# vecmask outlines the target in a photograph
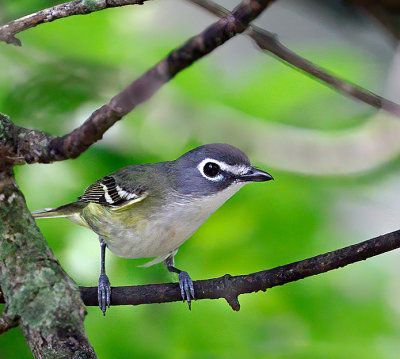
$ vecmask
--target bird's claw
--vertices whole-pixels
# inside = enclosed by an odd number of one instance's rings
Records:
[[[191,309],[191,299],[195,299],[193,282],[187,272],[183,271],[179,273],[179,283],[181,291],[181,294],[183,301],[187,301],[189,308],[190,311]]]
[[[106,313],[106,307],[110,308],[111,294],[111,289],[110,282],[106,274],[101,274],[99,278],[98,295],[98,300],[99,308],[102,310],[104,317]]]

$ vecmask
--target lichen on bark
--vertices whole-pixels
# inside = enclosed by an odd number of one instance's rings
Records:
[[[38,358],[95,358],[96,356],[84,330],[83,323],[85,312],[85,308],[80,296],[78,287],[64,272],[45,241],[26,206],[25,200],[16,183],[11,169],[3,166],[0,172],[0,285],[7,304],[6,311],[7,317],[14,321],[19,321],[20,328],[25,336],[34,356]]]

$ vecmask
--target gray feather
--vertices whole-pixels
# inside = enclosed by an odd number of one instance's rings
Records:
[[[78,201],[55,208],[47,208],[38,210],[31,213],[34,218],[45,218],[66,217],[72,216],[74,215],[81,212],[84,207],[86,207],[87,203],[83,203],[83,202]]]

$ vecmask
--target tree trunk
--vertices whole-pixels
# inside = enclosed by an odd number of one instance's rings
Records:
[[[11,169],[6,167],[3,162],[0,171],[0,283],[7,305],[2,317],[14,323],[18,323],[35,358],[95,358],[96,356],[84,330],[83,322],[86,311],[77,286],[62,269],[57,260],[45,241],[25,204],[25,200],[16,183]]]

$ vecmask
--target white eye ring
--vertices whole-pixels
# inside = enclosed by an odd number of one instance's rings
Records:
[[[211,181],[216,182],[220,181],[223,179],[223,175],[221,173],[217,175],[212,177],[205,174],[204,169],[205,165],[208,163],[216,164],[221,169],[222,169],[221,162],[215,160],[210,158],[207,158],[205,159],[199,163],[197,167],[202,176],[207,179]]]
[[[220,181],[223,179],[223,175],[219,174],[213,177],[207,176],[204,172],[204,167],[208,162],[213,163],[219,166],[222,171],[228,172],[236,176],[244,174],[248,172],[250,168],[251,167],[249,167],[245,165],[230,165],[224,162],[220,161],[210,158],[206,158],[199,163],[197,167],[202,176],[207,179],[211,181],[216,182]]]

